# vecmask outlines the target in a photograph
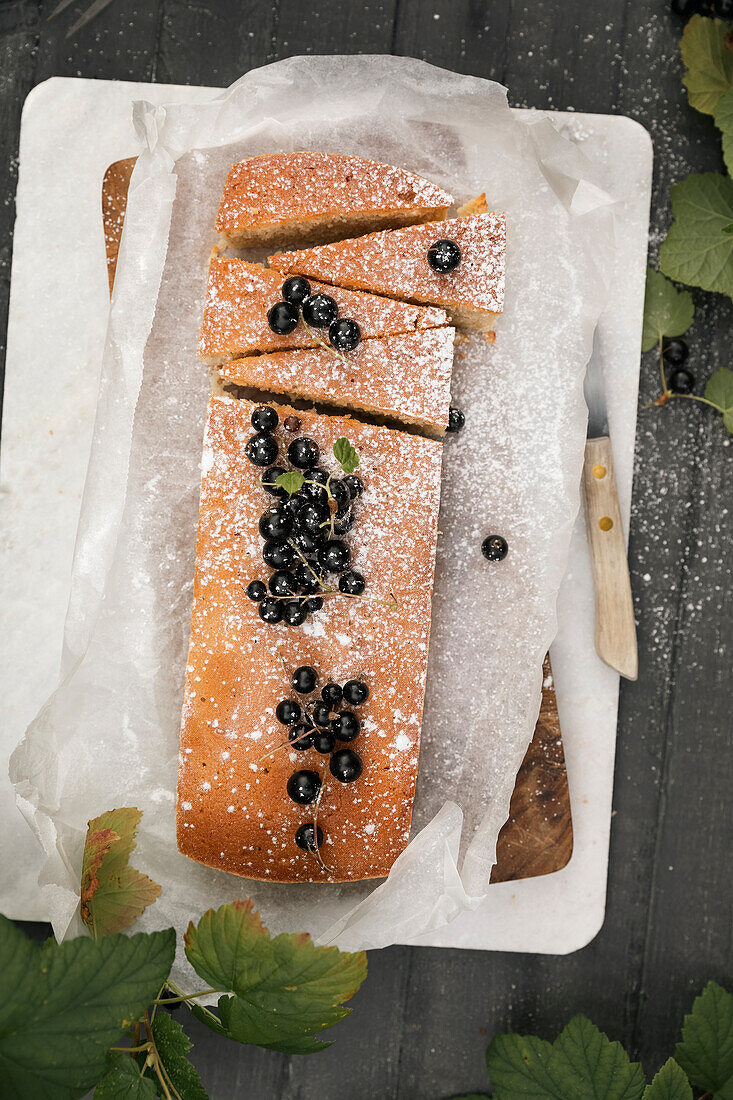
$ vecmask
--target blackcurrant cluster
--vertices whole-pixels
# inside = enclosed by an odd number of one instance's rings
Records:
[[[351,783],[359,778],[363,769],[362,759],[353,749],[336,746],[353,742],[360,733],[361,723],[351,707],[359,707],[369,696],[369,688],[362,678],[348,680],[343,686],[330,680],[317,692],[318,674],[312,666],[304,665],[294,671],[291,682],[294,693],[302,698],[284,698],[276,707],[276,718],[288,731],[288,739],[292,748],[301,752],[313,750],[318,754],[330,756],[329,769],[332,776],[341,783]],[[308,805],[316,801],[321,789],[321,778],[317,770],[301,769],[291,775],[287,784],[287,791],[290,798],[299,805]],[[317,850],[323,842],[323,831],[310,822],[299,827],[295,835],[295,843],[304,850]]]
[[[675,393],[686,394],[692,393],[695,383],[695,376],[683,366],[687,359],[689,351],[686,341],[678,338],[670,340],[663,344],[662,353],[665,367],[668,372],[667,383],[670,390]]]
[[[261,480],[262,488],[277,501],[261,515],[258,530],[264,540],[263,559],[273,571],[266,585],[259,579],[251,581],[247,588],[247,597],[257,602],[260,618],[267,623],[285,622],[293,626],[301,625],[309,615],[323,608],[323,598],[318,593],[327,588],[325,577],[329,574],[338,574],[338,591],[348,595],[361,595],[366,585],[363,575],[350,567],[351,551],[342,537],[355,525],[353,504],[365,488],[360,478],[353,474],[338,479],[318,466],[320,452],[317,442],[305,436],[297,436],[286,448],[288,465],[303,475],[303,485],[292,494],[278,484],[278,477],[292,471],[277,462],[281,450],[273,432],[278,424],[277,411],[267,405],[253,410],[251,421],[256,433],[247,442],[246,455],[256,466],[265,467]],[[282,426],[295,433],[301,428],[299,418],[290,415]]]
[[[361,329],[356,321],[346,318],[338,319],[338,307],[336,301],[329,295],[322,293],[312,294],[309,281],[301,276],[292,276],[285,281],[282,287],[283,301],[277,303],[270,308],[267,315],[269,327],[278,335],[287,335],[295,330],[302,316],[304,323],[316,329],[327,328],[330,344],[339,352],[352,351],[361,341]]]

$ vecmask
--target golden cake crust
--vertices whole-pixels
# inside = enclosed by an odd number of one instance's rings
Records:
[[[363,290],[420,303],[430,303],[446,309],[455,324],[478,329],[490,328],[503,308],[505,276],[506,224],[504,213],[488,212],[438,222],[373,233],[365,236],[302,250],[277,253],[269,257],[268,263],[279,270],[298,273],[350,288]],[[443,274],[432,271],[427,262],[427,251],[431,244],[442,237],[454,240],[461,248],[461,262],[453,272]]]
[[[282,394],[291,400],[303,399],[395,419],[433,433],[442,433],[448,424],[455,330],[449,326],[403,335],[364,340],[353,350],[339,356],[333,350],[321,347],[250,356],[229,361],[219,367],[220,378],[251,389]]]
[[[237,258],[222,257],[212,259],[209,270],[203,320],[199,342],[199,354],[213,365],[232,357],[304,347],[315,347],[323,337],[299,323],[294,331],[284,336],[274,333],[267,322],[267,311],[282,297],[281,290],[286,275]],[[325,293],[334,298],[339,308],[339,316],[356,320],[365,339],[405,333],[447,324],[446,312],[436,307],[423,307],[383,297],[312,282],[312,293]]]
[[[360,599],[326,598],[323,610],[301,627],[264,624],[245,592],[249,580],[267,575],[256,522],[269,501],[259,485],[261,471],[245,459],[252,403],[211,396],[206,429],[190,643],[182,721],[177,813],[178,850],[199,862],[243,876],[268,881],[350,881],[385,876],[408,840],[417,768],[428,648],[442,453],[441,443],[342,418],[298,412],[303,432],[320,443],[322,465],[337,472],[330,448],[338,437],[347,436],[361,456],[359,471],[366,488],[357,505],[357,524],[347,537],[355,565],[368,578],[367,595],[397,598],[399,611]],[[284,738],[273,709],[289,693],[288,670],[305,663],[340,682],[363,673],[371,694],[359,712],[364,725],[352,747],[363,757],[364,771],[357,782],[342,786],[328,774],[328,757],[285,749],[262,761],[262,756]],[[291,772],[308,767],[327,775],[317,819],[326,836],[322,851],[328,874],[293,842],[297,826],[312,819],[312,808],[295,805],[285,791]],[[281,420],[293,410],[279,409]]]
[[[384,227],[437,219],[453,204],[453,196],[428,180],[404,169],[355,156],[308,151],[252,156],[232,166],[228,173],[217,216],[216,227],[235,247],[251,247],[320,240],[331,240]]]

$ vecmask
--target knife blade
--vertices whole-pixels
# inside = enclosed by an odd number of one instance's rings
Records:
[[[608,421],[601,355],[596,333],[593,351],[587,367],[584,383],[584,393],[588,411],[587,439],[583,468],[583,481],[588,539],[592,562],[595,596],[595,648],[601,659],[627,679],[636,680],[638,673],[638,656],[632,597],[626,547],[621,520]]]

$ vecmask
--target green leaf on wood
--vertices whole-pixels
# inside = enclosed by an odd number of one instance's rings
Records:
[[[180,1024],[166,1012],[158,1011],[152,1021],[153,1038],[165,1072],[182,1100],[209,1100],[207,1095],[197,1071],[187,1057],[193,1045]],[[148,1069],[148,1074],[152,1076],[155,1071]]]
[[[112,1052],[107,1059],[107,1071],[98,1083],[94,1093],[94,1100],[155,1100],[157,1093],[156,1085],[147,1077],[142,1075],[141,1066],[128,1055]]]
[[[676,1045],[675,1058],[694,1087],[714,1094],[716,1100],[730,1100],[733,1096],[733,995],[711,980],[700,995],[695,999],[691,1013],[684,1017],[681,1042]]]
[[[704,393],[704,397],[715,405],[722,414],[724,424],[729,433],[733,434],[733,371],[727,368],[721,368],[712,375],[707,384]]]
[[[366,957],[364,953],[346,954],[333,947],[316,947],[307,934],[282,934],[272,938],[248,899],[207,911],[196,926],[190,923],[185,938],[187,958],[201,978],[213,988],[229,995],[221,997],[218,1003],[220,1022],[198,1007],[197,1017],[218,1032],[238,1041],[288,1053],[312,1053],[331,1045],[313,1038],[314,1034],[332,1025],[349,1013],[342,1003],[356,992],[366,976]]]
[[[108,1048],[140,1017],[169,974],[175,951],[174,929],[135,936],[113,935],[97,941],[83,937],[58,945],[52,939],[41,948],[31,943],[11,922],[0,916],[0,1076],[4,1100],[26,1100],[37,1096],[49,1100],[72,1100],[81,1096],[103,1076]]]
[[[275,482],[277,486],[283,489],[290,495],[296,493],[302,488],[305,479],[302,473],[296,471],[292,471],[278,475]]]
[[[718,173],[691,174],[671,188],[671,201],[674,220],[660,251],[660,268],[670,278],[691,285],[733,296],[733,236],[725,230],[733,221],[733,179]]]
[[[686,1075],[674,1059],[670,1058],[654,1077],[651,1084],[647,1086],[643,1094],[643,1100],[693,1100],[693,1093]]]
[[[733,176],[733,88],[731,88],[720,99],[715,110],[714,120],[716,125],[721,132],[723,156],[729,176]]]
[[[81,888],[81,917],[96,937],[126,930],[131,926],[144,909],[155,901],[162,888],[148,877],[128,865],[129,858],[136,845],[135,836],[143,812],[133,807],[112,809],[89,822],[83,858]]]
[[[686,67],[683,83],[687,88],[690,105],[702,113],[714,114],[719,101],[726,91],[733,86],[733,51],[727,47],[725,39],[731,31],[731,25],[720,20],[705,18],[695,14],[687,23],[681,41],[681,54]]]
[[[334,456],[341,466],[343,473],[347,475],[353,473],[359,464],[359,457],[357,452],[348,439],[342,437],[337,439],[333,447]]]
[[[692,296],[688,291],[678,291],[668,279],[652,268],[648,266],[645,293],[642,341],[642,351],[646,352],[658,344],[662,337],[675,337],[684,334],[692,323],[694,312]]]
[[[511,1035],[497,1036],[487,1050],[487,1062],[496,1100],[586,1100],[591,1096],[596,1100],[641,1100],[645,1082],[641,1065],[631,1062],[619,1042],[612,1042],[585,1017],[580,1015],[573,1018],[552,1045],[536,1038]]]

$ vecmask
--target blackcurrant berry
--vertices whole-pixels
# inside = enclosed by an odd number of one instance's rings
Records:
[[[309,694],[314,691],[317,683],[317,672],[312,666],[305,665],[297,667],[292,676],[292,686],[297,693],[302,694]]]
[[[273,573],[270,577],[268,584],[269,591],[273,596],[282,597],[296,594],[297,590],[297,584],[291,571],[280,569]]]
[[[274,569],[278,570],[283,569],[287,569],[292,563],[295,557],[295,552],[291,546],[286,542],[272,540],[268,540],[264,546],[262,554],[264,561]]]
[[[362,574],[354,570],[351,570],[342,574],[339,579],[338,586],[340,591],[345,594],[356,596],[361,595],[365,589],[366,583]]]
[[[342,479],[348,490],[352,501],[362,494],[364,490],[364,485],[360,478],[357,475],[351,474],[346,476]]]
[[[260,618],[266,623],[275,624],[281,622],[283,614],[282,602],[272,597],[265,597],[259,604],[258,610]]]
[[[313,823],[308,822],[301,825],[297,830],[295,834],[295,842],[298,847],[307,852],[313,852],[318,850],[322,846],[324,838],[323,832],[320,826],[314,827]]]
[[[481,552],[486,559],[493,562],[497,562],[501,561],[506,557],[508,550],[508,545],[505,539],[499,535],[489,535],[483,541],[481,545]]]
[[[319,449],[317,443],[313,440],[304,436],[295,440],[289,445],[287,453],[288,459],[293,466],[300,470],[306,470],[316,466],[320,455]]]
[[[261,580],[255,579],[249,583],[246,590],[248,598],[254,601],[260,601],[266,597],[267,593],[267,587]]]
[[[323,541],[314,538],[306,532],[301,530],[296,530],[291,539],[292,543],[303,556],[308,557],[313,556],[317,549],[318,541]]]
[[[314,731],[308,726],[301,723],[291,727],[288,733],[288,738],[291,743],[292,748],[298,751],[305,751],[311,748],[313,744]]]
[[[278,302],[270,308],[267,314],[267,318],[270,329],[278,335],[288,335],[297,327],[299,319],[298,309],[294,306],[287,302]]]
[[[343,480],[335,479],[331,479],[330,486],[331,495],[335,501],[337,506],[337,515],[343,515],[350,506],[351,497],[348,487],[344,485]]]
[[[363,764],[359,755],[351,749],[340,749],[332,755],[329,765],[330,772],[339,782],[349,783],[358,779],[363,769]]]
[[[281,292],[285,301],[298,308],[305,299],[310,295],[311,287],[307,279],[301,276],[291,276],[286,280],[282,286]]]
[[[338,311],[337,304],[333,298],[326,294],[318,293],[304,299],[301,306],[303,318],[308,325],[319,328],[327,327],[336,319]]]
[[[321,504],[325,504],[328,499],[328,495],[325,486],[329,476],[326,472],[317,467],[307,471],[307,483],[302,486],[300,493],[304,499],[312,503]]]
[[[333,682],[329,682],[321,689],[321,697],[324,702],[328,703],[330,707],[337,706],[341,701],[343,697],[343,692],[340,685]]]
[[[449,273],[457,268],[461,260],[461,252],[459,246],[453,241],[449,239],[440,239],[432,244],[428,250],[427,257],[429,266],[438,273]]]
[[[277,427],[279,420],[278,415],[275,409],[269,406],[259,406],[252,411],[251,418],[251,423],[256,432],[272,431]]]
[[[294,520],[288,509],[281,506],[274,506],[267,509],[260,518],[258,526],[260,535],[266,540],[284,541],[290,536],[294,527]]]
[[[317,578],[307,564],[301,561],[296,564],[293,573],[296,582],[300,593],[307,595],[314,595],[320,591],[320,584]]]
[[[343,711],[332,721],[330,727],[331,731],[337,740],[344,742],[349,742],[354,740],[358,735],[360,731],[360,722],[356,715],[349,711]]]
[[[333,533],[337,536],[341,536],[347,533],[354,525],[355,521],[355,517],[352,511],[348,510],[344,515],[335,517],[333,523]],[[330,532],[330,528],[327,530]]]
[[[307,617],[307,612],[304,601],[295,600],[285,602],[283,613],[283,618],[288,625],[295,626],[301,625]]]
[[[289,699],[284,699],[277,705],[275,713],[277,720],[282,724],[288,726],[294,725],[300,721],[302,711],[299,702]]]
[[[449,422],[446,430],[450,433],[457,433],[465,426],[465,416],[458,408],[451,406],[449,409]]]
[[[303,805],[309,804],[315,801],[320,791],[321,783],[318,773],[311,770],[300,770],[292,774],[287,783],[287,791],[290,798],[298,804]]]
[[[673,372],[670,377],[668,385],[672,392],[683,394],[688,394],[692,392],[695,384],[695,376],[688,370],[684,369],[680,369]]]
[[[288,431],[293,433],[299,431],[301,426],[301,421],[296,415],[289,415],[283,422],[283,427]]]
[[[287,472],[283,467],[276,465],[267,469],[263,474],[261,480],[262,487],[266,492],[272,496],[284,499],[287,495],[285,490],[279,487],[276,483],[277,477]]]
[[[315,596],[310,598],[305,601],[305,605],[308,612],[310,614],[314,613],[322,609],[323,605],[323,598]]]
[[[343,691],[344,700],[349,704],[353,706],[358,706],[364,703],[369,695],[369,689],[367,685],[363,680],[357,679],[351,679],[344,684]]]
[[[682,339],[673,339],[663,346],[663,357],[666,364],[671,367],[680,367],[687,359],[689,352],[687,343]]]
[[[327,731],[320,731],[314,735],[313,746],[318,753],[325,755],[331,754],[335,747],[335,739],[332,733]]]
[[[340,540],[332,539],[325,543],[318,551],[318,563],[325,572],[341,573],[348,569],[351,555],[348,545]]]
[[[324,506],[311,503],[307,503],[299,509],[296,522],[298,529],[304,531],[314,539],[322,541],[325,537],[330,517],[329,509]]]
[[[331,720],[330,715],[331,708],[327,702],[320,700],[314,703],[311,709],[311,717],[316,726],[323,728],[327,728]]]
[[[344,318],[335,320],[329,325],[329,340],[333,347],[342,352],[352,351],[361,341],[361,330],[359,324],[353,320]]]
[[[274,436],[266,432],[260,432],[250,438],[246,446],[246,454],[249,460],[254,464],[261,467],[270,467],[278,456],[278,445]]]

